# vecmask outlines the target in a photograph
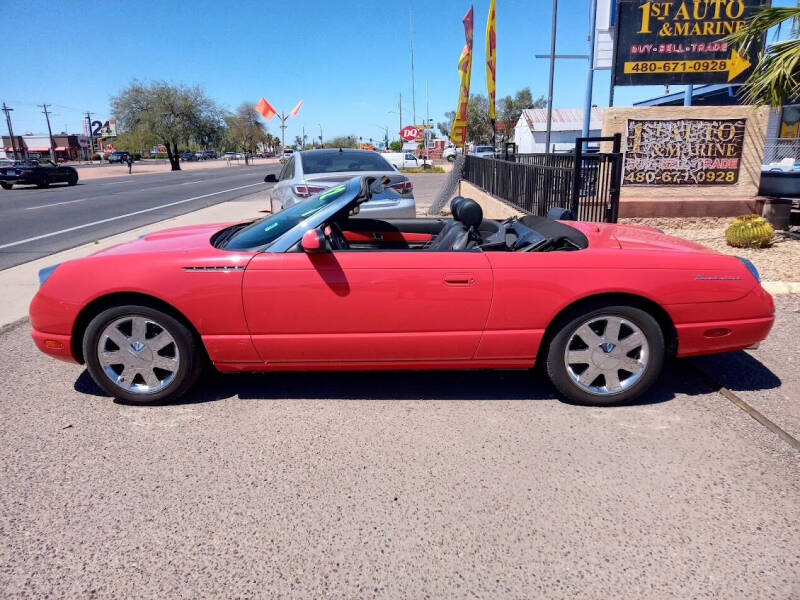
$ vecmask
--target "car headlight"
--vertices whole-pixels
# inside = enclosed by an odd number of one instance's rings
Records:
[[[46,282],[59,265],[60,264],[56,264],[39,270],[38,275],[40,287]]]
[[[747,259],[742,257],[735,257],[742,263],[755,278],[760,284],[761,278],[759,273],[757,269],[753,263]]]

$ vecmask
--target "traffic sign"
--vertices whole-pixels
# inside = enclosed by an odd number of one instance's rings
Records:
[[[416,127],[412,126],[405,126],[399,133],[401,138],[406,141],[415,141],[421,136],[420,132]]]

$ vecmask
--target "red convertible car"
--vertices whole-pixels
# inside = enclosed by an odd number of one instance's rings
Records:
[[[208,361],[221,371],[441,369],[528,369],[540,363],[560,393],[578,403],[606,405],[631,401],[656,381],[665,358],[724,352],[753,347],[766,337],[773,323],[774,306],[751,263],[646,228],[526,217],[501,221],[484,219],[478,203],[458,197],[452,204],[453,219],[376,220],[357,217],[359,206],[388,183],[362,176],[253,223],[192,226],[163,231],[40,272],[40,288],[30,307],[33,339],[42,352],[64,360],[85,363],[97,384],[110,394],[127,402],[146,403],[175,399],[189,390]]]

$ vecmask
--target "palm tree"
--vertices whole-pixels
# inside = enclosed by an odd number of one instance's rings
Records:
[[[760,53],[758,62],[753,72],[743,86],[743,100],[749,104],[769,104],[778,107],[786,100],[800,97],[800,36],[798,32],[800,21],[800,6],[793,7],[765,8],[754,16],[742,30],[725,39],[734,44],[741,55],[747,56],[752,44],[759,44],[771,28],[778,27],[777,36],[784,25],[791,24],[791,31],[788,39],[776,42],[766,48]]]

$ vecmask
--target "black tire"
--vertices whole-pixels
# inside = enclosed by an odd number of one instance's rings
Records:
[[[110,395],[129,404],[144,405],[176,400],[190,389],[201,373],[205,362],[205,354],[200,346],[200,342],[189,328],[173,317],[157,309],[143,305],[122,305],[104,310],[92,319],[85,332],[83,340],[83,353],[89,373],[97,384]],[[142,317],[155,322],[172,336],[181,358],[174,378],[167,386],[151,393],[139,393],[126,390],[114,383],[106,373],[100,363],[97,351],[101,336],[106,327],[116,320],[128,317]]]
[[[446,159],[447,161],[452,163],[455,162],[455,155],[449,155]]]
[[[0,182],[0,187],[5,190],[10,190],[13,188],[13,184],[8,182]]]
[[[626,305],[598,304],[568,316],[563,320],[547,348],[545,368],[548,376],[557,390],[568,399],[579,404],[594,406],[608,406],[628,403],[642,395],[657,380],[663,365],[665,353],[665,342],[662,330],[655,318],[650,314],[642,309]],[[566,356],[567,345],[580,326],[588,322],[601,323],[605,317],[620,318],[639,328],[647,343],[647,360],[640,376],[628,387],[617,392],[590,392],[574,381],[568,368]],[[612,347],[610,353],[624,351],[620,342],[620,348]],[[616,375],[628,372],[620,368]],[[604,381],[602,378],[593,381]],[[588,351],[593,349],[587,345]],[[633,349],[634,357],[637,350]],[[587,386],[593,382],[586,382]]]
[[[77,173],[74,173],[69,176],[67,182],[69,186],[73,186],[77,185],[78,181],[78,177]]]
[[[45,188],[49,187],[50,183],[49,180],[46,175],[42,174],[38,179],[35,185],[39,188]]]

